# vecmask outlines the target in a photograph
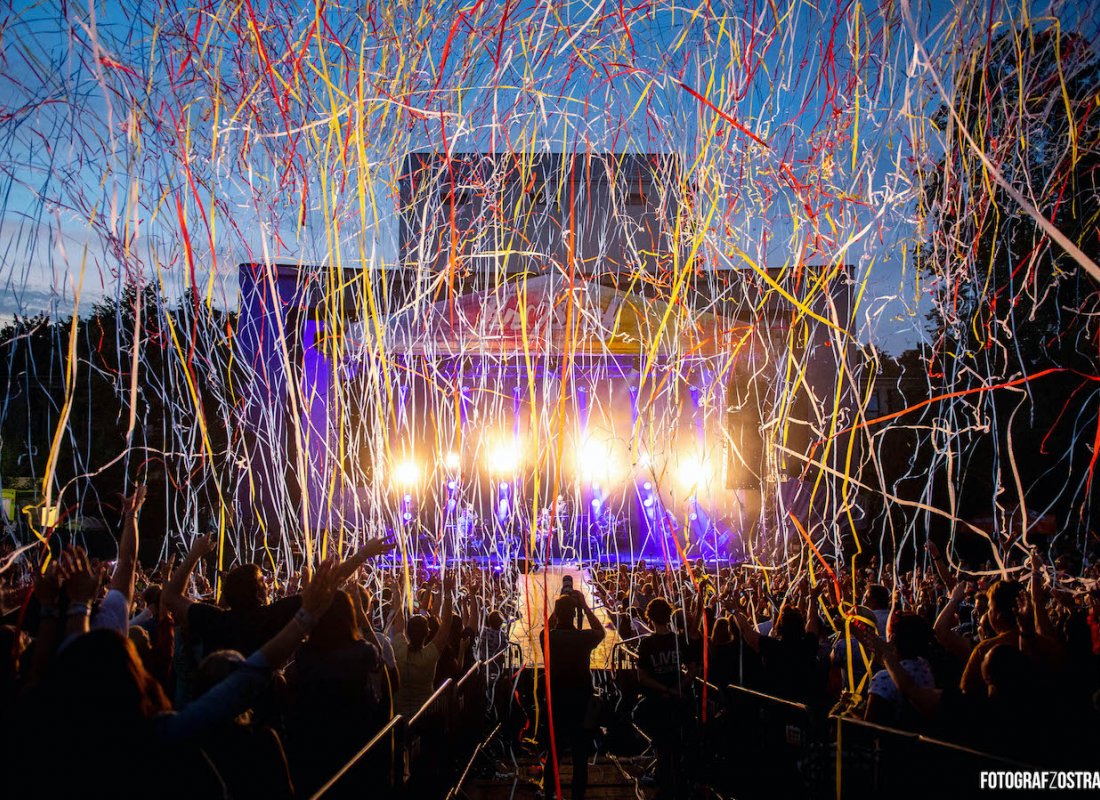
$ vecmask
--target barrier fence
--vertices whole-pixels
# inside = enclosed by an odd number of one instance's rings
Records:
[[[700,722],[702,757],[694,760],[701,780],[724,796],[744,798],[890,798],[894,799],[968,796],[979,792],[981,771],[1035,771],[1036,766],[916,733],[881,726],[850,717],[825,716],[802,704],[736,685],[721,688],[695,678],[695,716]],[[621,694],[621,707],[628,713],[639,694],[632,668],[636,655],[630,648],[617,646],[611,659]]]
[[[509,682],[508,674],[519,667],[518,650],[508,647],[489,660],[475,662],[458,681],[446,680],[410,719],[396,715],[346,764],[313,795],[312,800],[352,797],[410,798],[444,797],[463,771],[468,771],[470,761],[489,733],[498,729],[489,712],[499,694],[496,689]]]
[[[809,798],[906,798],[951,797],[976,793],[982,770],[1032,771],[1034,766],[914,733],[872,724],[855,718],[816,715],[808,706],[735,685],[720,687],[695,678],[691,701],[700,726],[699,753],[692,754],[701,781],[722,794],[742,798],[804,797]],[[507,718],[521,698],[515,687],[534,680],[533,668],[519,663],[520,654],[508,648],[491,659],[475,663],[459,680],[446,680],[411,718],[395,716],[337,773],[313,795],[313,800],[366,796],[386,798],[457,797],[477,755],[495,736],[506,736]],[[616,645],[605,681],[614,685],[619,695],[612,712],[639,737],[643,750],[649,744],[631,719],[640,692],[633,664],[636,654],[626,646]]]

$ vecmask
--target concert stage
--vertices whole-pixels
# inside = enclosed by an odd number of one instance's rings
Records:
[[[572,576],[575,589],[581,591],[599,619],[604,625],[607,635],[592,655],[591,666],[596,669],[610,668],[613,647],[621,640],[607,609],[597,603],[586,569],[575,565],[562,564],[544,567],[536,572],[520,575],[517,581],[518,596],[517,600],[518,620],[513,623],[509,639],[520,646],[524,664],[543,667],[543,656],[541,638],[546,619],[553,612],[553,604],[561,592],[563,578],[567,575]]]

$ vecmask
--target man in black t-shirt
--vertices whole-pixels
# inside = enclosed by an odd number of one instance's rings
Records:
[[[606,631],[580,592],[574,591],[558,597],[550,622],[551,626],[541,639],[544,652],[549,688],[549,711],[556,750],[569,749],[572,753],[573,774],[571,796],[576,800],[584,797],[587,785],[588,757],[593,739],[585,724],[585,718],[593,692],[591,674],[591,654],[604,639]],[[573,624],[578,606],[588,622],[590,629],[580,629]]]
[[[662,796],[673,797],[687,794],[689,784],[683,773],[684,743],[692,721],[683,689],[686,679],[682,670],[685,659],[685,641],[671,628],[672,608],[664,598],[656,598],[648,603],[646,616],[654,632],[639,642],[637,662],[638,679],[644,695],[634,712],[639,726],[653,742],[657,757],[657,780]]]

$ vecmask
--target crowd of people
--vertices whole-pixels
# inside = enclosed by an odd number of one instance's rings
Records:
[[[926,545],[928,569],[917,566],[904,572],[874,562],[853,572],[826,568],[795,575],[745,564],[708,572],[702,563],[673,570],[626,567],[595,571],[595,579],[623,640],[634,644],[642,700],[634,714],[657,748],[659,781],[670,796],[679,796],[690,783],[697,697],[688,698],[699,677],[719,690],[733,684],[806,705],[815,715],[846,715],[964,745],[1026,764],[1091,764],[1100,738],[1100,569],[1095,565],[1071,577],[1058,562],[1045,566],[1037,551],[1000,573],[984,568],[979,575],[951,565],[933,541]]]
[[[507,596],[506,576],[467,564],[433,574],[415,565],[408,570],[376,566],[377,558],[395,548],[394,541],[374,538],[344,558],[320,561],[299,580],[274,587],[271,575],[253,563],[236,564],[219,576],[213,566],[219,543],[214,536],[197,536],[178,565],[172,558],[146,573],[138,562],[138,518],[144,493],[139,490],[128,502],[115,563],[92,560],[81,547],[65,547],[58,556],[31,561],[33,548],[8,561],[0,642],[5,657],[0,666],[0,714],[3,718],[5,793],[87,791],[89,778],[109,775],[111,796],[250,797],[308,797],[338,770],[396,713],[412,715],[447,678],[456,680],[479,658],[488,660],[505,648],[505,613],[491,602]],[[33,579],[23,587],[14,578],[21,574]]]
[[[79,547],[32,547],[5,557],[0,693],[6,784],[18,797],[42,787],[80,786],[107,766],[113,796],[309,797],[396,713],[412,717],[448,677],[457,680],[476,660],[490,661],[508,647],[510,626],[517,617],[516,570],[462,563],[445,570],[378,562],[396,545],[385,538],[371,539],[352,554],[320,561],[294,581],[276,582],[260,565],[239,562],[218,574],[216,537],[197,536],[178,564],[173,557],[146,571],[137,559],[142,491],[127,499],[117,558],[112,565],[92,559]],[[1096,565],[1070,576],[1036,552],[1003,570],[966,571],[929,542],[925,562],[904,571],[874,562],[852,569],[811,562],[801,570],[771,569],[752,563],[717,568],[694,564],[591,566],[587,574],[600,613],[567,581],[540,636],[547,670],[536,682],[547,712],[545,752],[555,763],[572,754],[571,795],[583,798],[602,708],[593,687],[591,653],[613,632],[633,656],[637,690],[627,709],[656,752],[655,782],[664,797],[690,796],[698,750],[698,677],[717,690],[735,684],[806,705],[817,715],[842,714],[951,740],[1028,763],[1054,764],[1094,748],[1100,711],[1100,592]]]

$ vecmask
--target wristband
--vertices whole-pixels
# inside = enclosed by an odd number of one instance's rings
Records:
[[[293,619],[305,632],[309,632],[314,628],[318,621],[316,617],[304,608],[300,608],[295,614]]]
[[[74,602],[69,604],[66,614],[68,616],[91,616],[92,604],[91,600],[85,602]]]

